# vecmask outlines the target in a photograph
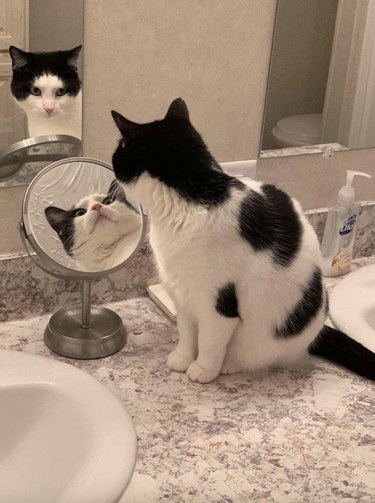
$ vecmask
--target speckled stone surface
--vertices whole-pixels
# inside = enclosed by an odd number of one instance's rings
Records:
[[[39,315],[54,311],[58,308],[66,307],[80,303],[80,284],[74,281],[66,281],[47,274],[36,265],[30,257],[19,257],[15,256],[4,260],[0,260],[0,321],[22,318]],[[100,304],[146,295],[145,281],[155,273],[150,247],[145,243],[139,252],[133,257],[131,261],[122,268],[109,276],[92,282],[92,304]]]
[[[128,330],[128,344],[120,353],[101,360],[85,361],[70,361],[52,354],[43,343],[43,331],[49,316],[20,321],[16,320],[0,324],[0,348],[29,352],[65,361],[86,371],[110,388],[125,406],[133,418],[138,433],[138,459],[133,479],[121,503],[171,502],[176,503],[237,503],[241,502],[284,503],[374,503],[375,497],[375,385],[319,359],[310,359],[303,366],[262,375],[239,374],[232,376],[220,376],[215,382],[205,385],[191,383],[185,374],[170,372],[166,366],[166,359],[177,340],[176,326],[166,318],[148,298],[133,298],[110,306],[121,315]],[[375,262],[373,258],[356,261],[354,268]],[[327,286],[331,289],[340,279],[328,279]]]

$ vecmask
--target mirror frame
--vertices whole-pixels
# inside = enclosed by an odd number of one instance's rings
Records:
[[[108,163],[94,158],[86,157],[73,157],[63,159],[55,162],[47,166],[36,175],[28,186],[23,199],[21,219],[19,226],[22,241],[30,257],[36,262],[38,266],[49,274],[69,280],[81,280],[98,279],[109,275],[121,269],[127,263],[131,260],[140,249],[144,242],[147,231],[147,217],[144,212],[142,206],[137,202],[140,210],[141,226],[139,238],[137,245],[131,254],[122,262],[116,266],[104,271],[81,271],[69,268],[52,259],[39,245],[34,238],[29,225],[27,210],[29,198],[35,182],[48,171],[57,167],[63,164],[75,162],[89,162],[97,164],[113,172],[112,166]],[[27,243],[41,260],[42,264],[36,261],[29,251]]]

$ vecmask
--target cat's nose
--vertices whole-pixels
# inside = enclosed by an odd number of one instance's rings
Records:
[[[44,107],[44,111],[49,115],[54,111],[54,108],[50,107]]]
[[[100,211],[100,210],[102,206],[100,203],[95,203],[91,206],[91,210],[93,210]]]

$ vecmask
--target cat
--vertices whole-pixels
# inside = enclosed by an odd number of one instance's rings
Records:
[[[77,70],[77,61],[82,47],[81,45],[70,50],[34,53],[24,51],[14,46],[10,46],[9,51],[12,62],[12,68],[13,72],[11,84],[11,92],[18,105],[26,112],[28,124],[28,132],[30,137],[49,135],[69,135],[81,139],[82,102],[81,85]]]
[[[208,150],[201,136],[191,124],[187,107],[182,98],[172,102],[164,119],[138,125],[112,110],[112,116],[122,136],[112,160],[116,177],[122,185],[147,211],[150,223],[150,242],[155,255],[162,282],[176,305],[179,340],[176,349],[169,354],[167,364],[171,370],[185,372],[193,382],[208,383],[219,375],[284,366],[299,360],[307,352],[336,362],[370,379],[375,379],[375,355],[343,333],[324,325],[328,311],[328,297],[322,281],[320,249],[316,234],[304,216],[300,204],[274,185],[249,180],[246,184],[224,172]]]
[[[57,233],[67,254],[71,257],[87,271],[100,271],[110,269],[122,263],[135,249],[139,240],[140,224],[141,219],[139,213],[127,200],[123,191],[114,179],[107,194],[92,194],[81,199],[73,208],[66,210],[54,206],[50,206],[45,209],[45,215],[50,225]]]

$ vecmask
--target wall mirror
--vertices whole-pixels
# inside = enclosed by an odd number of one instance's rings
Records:
[[[81,151],[82,107],[83,0],[0,0],[0,187],[27,185],[42,168],[56,160],[79,155]]]
[[[278,0],[277,6],[272,53],[260,151],[260,158],[375,147],[375,36],[375,0]]]

